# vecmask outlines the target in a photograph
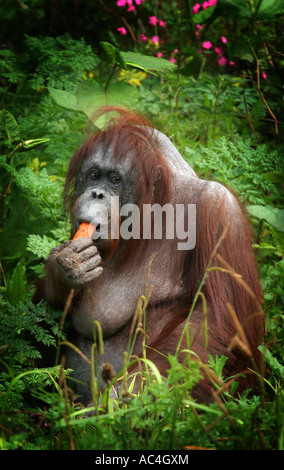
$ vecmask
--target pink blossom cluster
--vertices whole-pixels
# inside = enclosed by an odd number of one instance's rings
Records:
[[[118,27],[120,28],[117,28],[117,30],[120,34],[125,35],[127,34],[127,32],[126,28],[122,27]]]
[[[210,7],[215,5],[216,4],[218,0],[207,0],[209,1],[204,1],[203,4],[196,3],[193,7],[193,13],[196,14],[200,11],[198,10],[205,10]]]
[[[196,14],[201,10],[205,10],[210,7],[216,5],[216,4],[218,0],[207,0],[209,1],[204,1],[203,4],[197,3],[193,6],[193,13]],[[222,48],[220,47],[215,47],[215,51],[219,58],[218,59],[218,63],[221,65],[226,65],[227,61],[226,57],[223,54]],[[211,41],[207,40],[208,41],[203,41],[202,46],[204,49],[209,50],[213,47]],[[199,34],[199,33],[203,26],[202,26],[198,24],[196,26],[196,33],[195,33],[198,38]],[[221,40],[223,43],[227,43],[227,39],[223,36],[222,35]],[[233,65],[233,62],[230,62],[230,65]]]
[[[166,27],[166,22],[162,20],[155,17],[156,16],[153,16],[149,17],[149,24],[155,26],[159,24],[159,26],[164,27]]]
[[[163,53],[162,52],[158,52],[156,55],[156,57],[160,58],[163,57]],[[169,58],[169,61],[173,63],[176,63],[176,60],[173,56]],[[178,53],[178,49],[175,49],[174,52],[174,54]]]
[[[129,5],[128,6],[127,12],[128,10],[129,12],[135,10],[135,7],[132,0],[117,0],[117,6],[121,7]],[[136,5],[140,5],[144,0],[134,0]]]
[[[219,65],[224,66],[225,66],[228,62],[230,66],[232,66],[236,64],[232,61],[228,61],[228,60],[225,56],[222,47],[214,47],[214,50],[217,55]],[[203,41],[202,45],[203,49],[208,50],[212,49],[213,45],[211,41],[207,40]],[[195,34],[197,38],[198,37],[201,29],[204,27],[198,24],[196,26],[196,30]],[[227,39],[225,36],[221,36],[221,39],[220,37],[222,43],[225,44],[227,43]],[[202,49],[200,49],[200,53],[204,53]]]
[[[216,53],[219,65],[223,66],[228,65],[232,66],[235,65],[233,61],[229,61],[222,47],[219,46],[220,42],[224,44],[223,45],[227,43],[227,39],[225,36],[221,36],[219,44],[215,48],[210,40],[206,40],[202,42],[202,47],[199,52],[204,54],[204,50],[212,50]],[[149,39],[145,33],[141,33],[140,37],[140,41],[144,43],[149,42],[155,45],[156,51],[163,42],[159,37],[156,30],[155,33],[157,34],[152,36],[151,34]],[[129,11],[135,10],[135,6],[140,5],[146,0],[117,0],[116,2],[119,7],[127,6]],[[200,11],[204,10],[217,4],[217,0],[208,0],[201,3],[196,3],[193,7],[193,13],[196,14]],[[162,28],[166,28],[166,22],[162,19],[160,19],[155,16],[150,16],[148,22],[152,26],[158,26]],[[197,38],[199,36],[200,32],[204,26],[197,24],[195,33]],[[116,30],[122,35],[127,35],[127,31],[125,27],[120,27]],[[174,63],[176,63],[175,54],[179,51],[175,49],[169,60]],[[163,57],[163,53],[159,50],[156,54],[157,57]],[[266,78],[265,71],[262,78]]]
[[[225,56],[222,47],[214,47],[214,50],[218,57],[218,61],[219,65],[224,66],[225,66],[228,62],[230,66],[232,66],[236,64],[232,61],[228,61],[228,60]],[[213,48],[213,43],[212,45],[211,41],[203,41],[202,45],[203,49],[209,50]],[[223,36],[221,36],[221,42],[225,44],[226,42],[227,44],[227,38]]]
[[[144,0],[117,0],[116,4],[120,7],[128,6],[127,12],[135,10],[134,1],[136,5],[140,5]],[[157,34],[152,36],[148,38],[143,32],[140,36],[140,41],[145,43],[149,40],[154,44],[157,49],[162,42]],[[152,26],[159,26],[162,28],[166,28],[166,22],[162,19],[160,19],[155,16],[149,16],[149,24]],[[127,31],[125,27],[120,27],[116,29],[120,35],[127,35]],[[169,59],[172,63],[176,63],[176,59],[172,56],[178,52],[177,48]],[[155,55],[158,57],[163,57],[163,52],[159,52]]]
[[[159,25],[160,26],[164,28],[166,27],[166,22],[162,20],[155,17],[156,16],[153,16],[149,17],[149,24],[153,26]],[[155,35],[151,37],[152,42],[158,44],[160,40],[159,37],[160,36]],[[140,36],[141,43],[142,42],[147,42],[148,40],[148,38],[143,32]]]

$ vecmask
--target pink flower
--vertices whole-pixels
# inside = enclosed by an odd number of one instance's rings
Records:
[[[178,53],[178,49],[176,49],[175,48],[174,53]]]
[[[126,10],[129,12],[135,10],[135,6],[128,6],[130,7]]]
[[[224,43],[228,42],[227,41],[226,37],[222,36],[221,39],[222,42]]]
[[[149,24],[155,26],[157,24],[158,20],[155,16],[151,16],[150,18],[149,16]]]
[[[221,47],[215,47],[214,50],[217,54],[221,55],[222,53],[223,52]]]
[[[196,14],[197,14],[199,10],[201,7],[201,5],[197,3],[197,4],[194,5],[192,9],[193,9],[193,13]]]
[[[207,0],[209,1],[205,1],[202,6],[204,10],[205,9],[206,9],[216,4],[217,2],[217,0]]]
[[[159,58],[163,57],[163,53],[161,52],[159,52],[155,55]]]
[[[158,43],[159,41],[159,37],[158,36],[154,36],[153,35],[152,40],[154,43]]]
[[[117,2],[117,6],[122,7],[120,6],[125,6],[126,4],[126,0],[118,0]]]
[[[176,59],[172,58],[170,58],[169,61],[173,63],[176,63]]]
[[[125,35],[127,34],[127,32],[125,28],[123,27],[119,27],[121,28],[117,28],[117,30],[120,34]]]
[[[196,24],[196,29],[195,34],[197,38],[199,35],[199,30],[200,30],[204,27],[198,24]]]
[[[263,71],[262,74],[263,79],[267,79],[267,73]]]
[[[166,27],[166,22],[161,20],[160,19],[159,24],[161,27]]]
[[[226,58],[222,56],[218,61],[218,63],[222,66],[226,65],[227,61],[227,59]]]
[[[236,65],[235,64],[235,62],[231,61],[229,61],[229,65],[232,66]]]
[[[202,45],[204,49],[210,49],[212,47],[212,43],[209,41],[204,41]]]
[[[148,39],[146,35],[143,33],[140,35],[140,40],[143,42],[147,42],[147,38]]]
[[[136,5],[140,5],[144,0],[135,0]]]

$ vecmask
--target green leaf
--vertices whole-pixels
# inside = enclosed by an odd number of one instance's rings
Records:
[[[253,205],[255,206],[249,206],[247,209],[249,213],[253,216],[262,220],[264,220],[270,224],[273,227],[282,232],[284,232],[284,210],[269,206]]]
[[[279,16],[284,14],[284,5],[283,0],[262,0],[260,7],[256,15],[258,19],[259,18],[264,19],[268,19],[276,18]]]
[[[13,305],[17,305],[20,301],[24,302],[26,298],[26,292],[25,288],[26,280],[25,274],[26,272],[24,263],[21,259],[18,263],[13,271],[11,277],[8,281],[7,286],[7,293],[9,302]]]
[[[176,67],[176,65],[166,59],[149,56],[134,52],[129,51],[127,52],[120,52],[120,53],[124,60],[127,66],[130,66],[137,69],[142,70],[147,73],[153,73],[152,71],[160,72],[166,70],[174,70]]]
[[[3,140],[6,139],[13,143],[20,142],[20,133],[18,125],[16,120],[12,114],[9,111],[5,110],[1,110],[0,113],[0,127],[1,137]]]
[[[115,105],[125,107],[131,107],[135,106],[138,102],[139,94],[136,87],[124,82],[116,83],[110,85],[107,90],[107,105]]]
[[[280,378],[284,379],[284,369],[283,365],[278,362],[278,361],[265,346],[261,345],[258,348],[264,356],[265,359],[267,363],[271,368]]]
[[[102,85],[92,80],[84,80],[77,86],[76,95],[72,93],[60,90],[49,88],[50,93],[57,103],[59,105],[65,108],[82,112],[90,119],[99,107],[109,105],[125,107],[133,107],[137,104],[139,96],[137,89],[133,86],[124,82],[116,83],[109,85],[107,91],[105,89]],[[100,118],[96,123],[97,127],[103,126],[103,122]]]
[[[121,68],[126,69],[129,67],[136,68],[145,72],[148,73],[154,74],[153,71],[157,72],[169,69],[175,69],[176,65],[167,60],[150,56],[144,55],[140,53],[128,51],[127,52],[119,51],[116,47],[111,44],[107,42],[99,42],[103,50],[106,62],[116,65],[120,66]]]
[[[55,248],[56,244],[56,240],[52,240],[50,239],[45,235],[42,236],[34,234],[32,234],[27,236],[27,250],[32,252],[37,258],[42,259],[40,258],[46,259],[48,258],[52,249]]]
[[[217,5],[213,6],[212,6],[204,10],[202,10],[196,14],[193,15],[193,20],[195,24],[201,24],[206,22],[213,14],[215,10],[216,6]]]
[[[126,107],[132,107],[136,105],[138,101],[138,90],[133,86],[123,82],[119,83],[111,84],[106,91],[103,86],[87,79],[86,81],[81,82],[77,88],[77,100],[78,106],[91,120],[97,108],[107,105]],[[104,127],[105,123],[105,117],[104,117],[97,120],[95,124],[98,128]]]
[[[226,13],[236,18],[234,19],[247,18],[251,18],[254,14],[256,18],[268,20],[275,19],[280,15],[284,14],[284,7],[283,0],[261,0],[260,6],[258,9],[259,0],[253,2],[253,6],[252,11],[249,5],[249,1],[245,0],[218,0],[216,12],[219,16],[224,16]]]
[[[76,91],[76,95],[77,105],[90,119],[98,107],[106,105],[106,100],[104,87],[97,83],[90,80],[86,80],[81,82],[78,86]]]
[[[23,141],[23,149],[28,150],[35,147],[40,145],[43,144],[47,143],[51,140],[48,138],[42,138],[38,139],[34,139],[25,141]]]
[[[284,173],[278,172],[268,172],[263,175],[264,179],[273,183],[276,183],[283,184],[284,180]]]
[[[114,64],[116,60],[116,47],[111,44],[107,42],[101,42],[99,43],[103,50],[103,56],[105,61],[109,63]]]
[[[52,88],[48,88],[49,91],[52,97],[58,105],[63,107],[67,109],[78,111],[82,111],[79,107],[77,103],[77,98],[75,94],[74,93],[56,89]]]
[[[116,47],[111,44],[107,42],[100,42],[100,46],[102,47],[104,53],[104,57],[105,61],[114,65],[119,65],[122,69],[127,69],[127,66],[123,58],[122,54]]]

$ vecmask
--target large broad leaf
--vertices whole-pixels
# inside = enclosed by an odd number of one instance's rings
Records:
[[[92,80],[84,80],[77,87],[76,93],[50,88],[49,92],[58,105],[71,110],[84,112],[91,120],[97,108],[107,105],[109,106],[134,107],[138,101],[138,92],[135,87],[125,82],[110,84],[106,90],[102,85]],[[106,42],[100,42],[107,62],[125,69],[130,67],[142,70],[147,73],[159,72],[165,70],[174,69],[176,65],[167,60],[148,56],[133,52],[124,52],[120,51],[111,44]],[[95,122],[98,127],[103,126],[103,121],[99,120]]]
[[[112,84],[106,90],[103,86],[91,80],[83,80],[78,86],[75,94],[68,92],[51,88],[49,88],[51,95],[57,104],[65,108],[82,112],[91,120],[97,108],[104,106],[133,107],[137,104],[139,95],[137,89],[133,86],[127,83],[123,82]],[[97,127],[104,126],[104,121],[99,119],[96,123]]]
[[[218,0],[216,10],[215,9],[216,16],[223,16],[227,13],[233,17],[237,19],[244,18],[251,18],[251,11],[248,0],[238,0],[236,3],[236,0]]]
[[[216,11],[216,16],[224,16],[224,13],[228,13],[233,16],[237,19],[244,18],[251,18],[253,14],[257,19],[270,20],[284,14],[284,4],[283,0],[261,0],[259,9],[258,6],[259,2],[254,1],[254,8],[251,12],[251,9],[248,0],[218,0]]]
[[[128,66],[142,70],[148,73],[153,73],[153,71],[160,72],[166,70],[174,70],[177,66],[168,60],[160,58],[144,55],[130,51],[126,52],[119,51],[124,60],[127,66]]]
[[[104,106],[133,107],[138,103],[138,90],[133,86],[123,82],[110,85],[106,91],[103,86],[92,81],[83,81],[78,85],[77,92],[77,103],[81,110],[91,119],[98,107]],[[98,128],[103,127],[106,123],[104,117],[97,120],[95,123]]]
[[[51,95],[58,105],[59,105],[65,108],[73,110],[81,111],[77,103],[77,98],[75,93],[65,91],[52,88],[48,88],[49,91]]]
[[[91,118],[97,108],[106,105],[106,98],[105,91],[102,85],[92,81],[87,80],[82,82],[77,86],[76,96],[77,104],[84,113],[90,118]]]
[[[254,205],[256,206],[249,206],[248,208],[248,212],[253,216],[259,219],[264,220],[276,229],[282,232],[284,232],[284,210],[281,210],[277,208],[268,206],[268,207],[263,206],[259,205]]]
[[[264,19],[264,20],[270,18],[268,19],[276,18],[279,16],[284,14],[284,4],[283,0],[262,0],[260,7],[256,15],[258,19],[259,18]]]
[[[144,71],[144,72],[154,74],[153,71],[158,72],[165,70],[171,69],[175,69],[176,65],[169,61],[164,59],[150,56],[144,55],[140,53],[128,51],[128,52],[119,51],[116,47],[111,44],[107,42],[99,42],[103,50],[104,58],[107,62],[125,69],[129,67],[135,68]]]

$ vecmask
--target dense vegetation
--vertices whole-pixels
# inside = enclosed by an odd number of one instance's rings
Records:
[[[211,449],[284,449],[283,342],[284,261],[283,254],[284,211],[283,206],[283,49],[283,26],[284,8],[281,0],[213,0],[200,4],[184,0],[167,2],[162,0],[74,1],[27,0],[23,2],[6,0],[1,2],[0,48],[0,260],[0,445],[2,449],[180,449],[196,447]],[[68,372],[59,364],[47,369],[35,368],[35,361],[41,354],[31,339],[59,350],[68,329],[68,315],[50,310],[44,303],[34,306],[31,299],[36,281],[43,274],[44,264],[51,249],[69,238],[69,224],[63,211],[62,190],[69,159],[84,138],[94,107],[104,104],[106,95],[108,104],[120,104],[141,111],[172,139],[184,157],[202,177],[219,181],[233,188],[246,206],[255,234],[255,254],[258,261],[264,295],[265,332],[261,349],[265,363],[264,373],[259,376],[261,386],[259,395],[232,396],[230,387],[225,387],[211,406],[199,405],[191,399],[190,391],[199,379],[199,364],[191,359],[181,367],[172,356],[168,378],[163,378],[150,362],[141,363],[146,384],[145,390],[137,396],[131,395],[131,377],[128,382],[129,390],[115,403],[109,396],[109,387],[101,398],[94,387],[95,414],[86,416],[85,410],[75,403],[69,388]],[[217,387],[221,387],[224,357],[210,357],[208,365]],[[141,298],[140,312],[144,315],[145,299]]]

